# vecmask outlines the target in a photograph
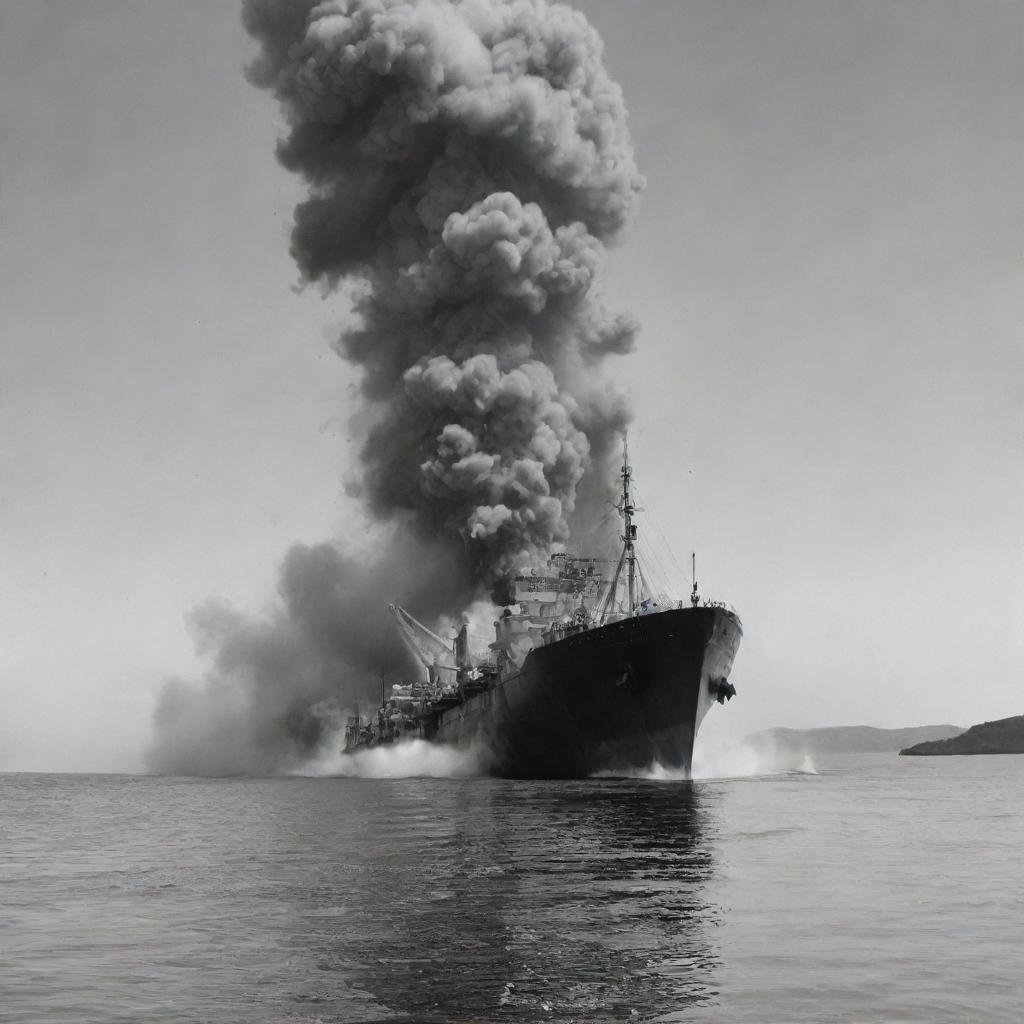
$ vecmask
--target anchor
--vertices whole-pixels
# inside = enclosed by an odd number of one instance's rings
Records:
[[[724,678],[718,679],[709,679],[708,686],[709,694],[715,697],[719,704],[723,704],[737,694],[735,687]]]

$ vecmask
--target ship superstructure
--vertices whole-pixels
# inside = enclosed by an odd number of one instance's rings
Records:
[[[485,653],[472,652],[468,622],[443,639],[399,606],[390,606],[400,637],[423,671],[423,681],[393,685],[374,716],[352,716],[346,734],[346,751],[414,737],[478,748],[493,773],[518,777],[579,777],[595,773],[644,769],[656,762],[666,767],[689,770],[695,733],[711,703],[727,701],[735,692],[728,678],[743,629],[737,614],[722,603],[701,600],[695,577],[688,603],[653,594],[640,565],[628,451],[624,451],[618,512],[624,523],[618,560],[556,553],[544,568],[523,570],[511,581],[513,600],[494,621],[494,639]]]

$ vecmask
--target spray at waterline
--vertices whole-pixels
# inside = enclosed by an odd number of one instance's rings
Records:
[[[779,748],[769,749],[743,742],[712,750],[698,744],[694,752],[692,767],[689,771],[655,762],[645,768],[628,771],[601,773],[595,777],[623,778],[662,783],[693,782],[697,783],[803,775],[812,776],[819,775],[813,759],[809,754]]]
[[[421,778],[467,778],[485,774],[487,754],[479,749],[467,750],[420,740],[412,740],[348,754],[340,753],[340,741],[294,773],[305,776],[340,777],[375,779]],[[656,764],[637,771],[600,773],[595,778],[624,778],[653,782],[708,782],[795,775],[818,775],[817,769],[810,755],[781,751],[768,752],[743,744],[711,754],[696,753],[692,772]]]
[[[486,754],[478,748],[465,749],[433,743],[418,739],[411,740],[352,753],[341,753],[342,735],[335,733],[333,742],[325,747],[321,755],[311,759],[292,775],[378,779],[419,778],[454,778],[473,777],[485,774]]]

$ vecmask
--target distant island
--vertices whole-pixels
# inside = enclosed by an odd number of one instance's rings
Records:
[[[921,742],[900,750],[900,754],[916,756],[939,755],[1013,754],[1024,753],[1024,715],[975,725],[954,737]]]
[[[748,737],[748,743],[756,749],[768,751],[780,749],[809,754],[862,753],[890,753],[903,752],[908,745],[947,740],[964,732],[963,728],[952,725],[937,725],[894,729],[888,729],[865,726],[847,726],[804,729],[775,728],[756,733]]]

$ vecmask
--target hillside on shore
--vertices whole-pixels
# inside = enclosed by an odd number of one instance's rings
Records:
[[[773,750],[784,750],[808,754],[897,752],[910,745],[930,741],[939,741],[958,736],[964,729],[953,724],[892,729],[887,729],[864,726],[847,726],[804,729],[775,728],[756,733],[748,737],[748,743],[756,749]]]
[[[956,755],[1024,753],[1024,715],[974,725],[955,737],[918,743],[900,751],[900,755]]]

